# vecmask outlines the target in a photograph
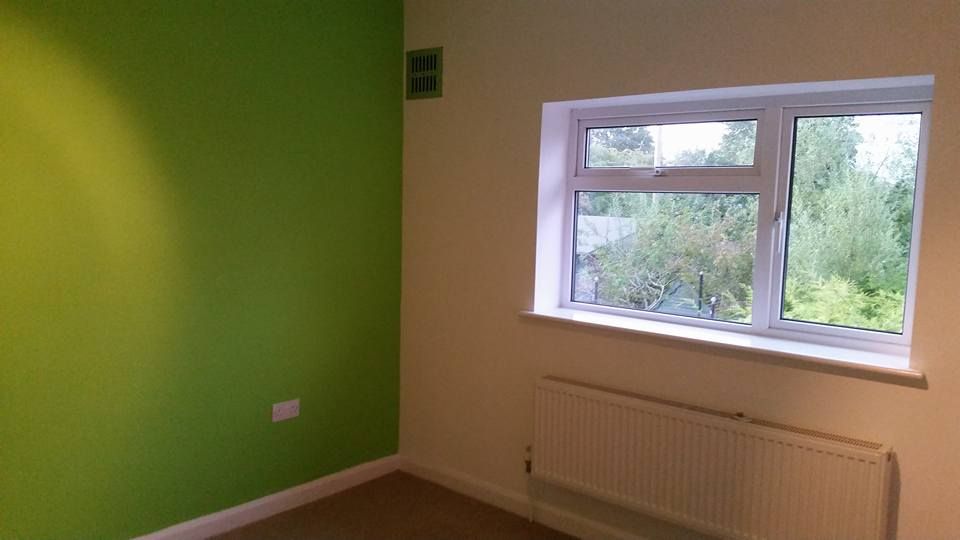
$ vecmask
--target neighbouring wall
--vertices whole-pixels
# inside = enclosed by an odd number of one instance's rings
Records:
[[[124,539],[228,507],[364,462],[397,452],[402,84],[402,4],[397,0],[286,2],[14,2],[0,0],[0,539]],[[270,403],[298,397],[303,401],[301,417],[279,424],[270,423]]]
[[[444,46],[444,94],[442,99],[407,102],[404,109],[403,282],[401,357],[401,452],[420,464],[488,481],[498,488],[525,495],[524,448],[531,441],[534,380],[551,374],[891,443],[897,454],[901,479],[897,525],[900,539],[956,538],[960,523],[960,361],[960,321],[956,277],[960,262],[960,185],[955,178],[960,165],[960,4],[953,1],[750,1],[408,0],[405,4],[405,48]],[[919,389],[775,365],[758,355],[565,326],[518,317],[533,304],[540,117],[543,102],[680,90],[934,73],[936,79],[912,364],[926,372],[929,388]]]

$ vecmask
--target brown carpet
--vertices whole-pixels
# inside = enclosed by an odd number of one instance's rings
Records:
[[[427,540],[494,539],[498,540],[567,539],[571,537],[507,512],[402,472],[395,472],[348,490],[216,537],[225,540],[373,540],[406,539]]]

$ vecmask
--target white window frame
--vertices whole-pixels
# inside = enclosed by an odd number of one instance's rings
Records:
[[[698,91],[708,99],[670,101],[663,98],[654,103],[608,107],[571,108],[569,118],[566,176],[563,215],[562,267],[555,270],[561,274],[558,308],[629,317],[693,327],[909,357],[909,347],[912,334],[932,92],[931,84],[823,91],[831,83],[808,83],[819,90],[728,99],[710,99],[710,91]],[[902,334],[896,334],[781,319],[785,224],[790,186],[793,121],[802,116],[871,114],[900,112],[921,113],[911,244]],[[576,302],[572,301],[576,196],[579,191],[677,192],[684,193],[754,193],[758,195],[757,233],[753,277],[753,304],[750,324],[689,317]],[[757,135],[754,164],[750,167],[593,168],[585,168],[586,130],[590,128],[747,119],[757,119]]]

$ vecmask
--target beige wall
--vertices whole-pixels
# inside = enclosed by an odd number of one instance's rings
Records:
[[[401,394],[401,452],[424,465],[451,469],[520,493],[526,490],[522,466],[523,448],[531,439],[533,383],[538,376],[551,374],[616,386],[766,418],[885,441],[897,451],[902,475],[899,514],[899,538],[933,539],[958,537],[960,526],[960,357],[960,297],[956,280],[960,266],[960,186],[956,177],[960,162],[960,2],[805,2],[461,0],[406,0],[406,48],[444,46],[445,84],[443,99],[406,102],[405,114]],[[521,319],[517,312],[532,307],[540,117],[542,102],[700,88],[925,74],[937,76],[922,241],[913,364],[927,373],[930,388],[923,390],[774,365],[754,355]]]

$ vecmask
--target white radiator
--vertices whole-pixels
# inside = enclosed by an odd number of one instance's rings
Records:
[[[889,487],[890,451],[885,445],[757,420],[736,417],[731,414],[655,398],[549,377],[537,382],[532,473],[536,478],[660,517],[709,534],[738,539],[880,540],[885,535]]]

